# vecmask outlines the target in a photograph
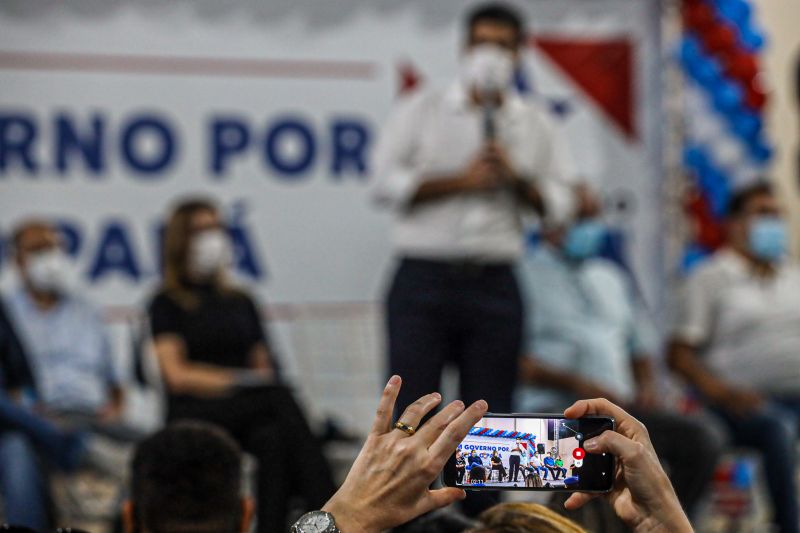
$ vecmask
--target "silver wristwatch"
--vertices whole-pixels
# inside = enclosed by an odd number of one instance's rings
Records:
[[[292,526],[290,530],[291,533],[341,533],[337,527],[333,516],[331,513],[323,511],[311,511],[300,517]]]

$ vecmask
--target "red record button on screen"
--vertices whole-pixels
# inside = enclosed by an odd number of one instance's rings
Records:
[[[579,447],[574,449],[572,454],[574,458],[574,459],[579,460],[583,459],[585,456],[585,450]]]

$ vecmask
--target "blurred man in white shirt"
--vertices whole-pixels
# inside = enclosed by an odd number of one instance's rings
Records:
[[[727,243],[688,277],[675,312],[669,356],[671,368],[689,383],[727,425],[735,444],[754,448],[761,453],[775,513],[775,520],[782,533],[800,532],[795,474],[796,462],[795,444],[800,416],[800,267],[786,259],[788,232],[778,202],[769,185],[760,183],[738,192],[731,200],[726,223]]]
[[[523,325],[523,308],[512,267],[523,251],[522,216],[527,213],[554,218],[570,217],[575,205],[574,177],[565,147],[545,111],[516,92],[510,81],[525,41],[524,24],[514,11],[498,3],[479,7],[467,18],[467,36],[458,79],[448,87],[420,91],[401,102],[388,122],[376,151],[375,169],[379,180],[375,193],[377,199],[394,211],[394,243],[399,262],[387,299],[389,372],[404,375],[405,383],[397,404],[401,410],[424,392],[439,389],[443,365],[450,360],[459,367],[461,396],[466,403],[484,397],[496,412],[510,411]]]

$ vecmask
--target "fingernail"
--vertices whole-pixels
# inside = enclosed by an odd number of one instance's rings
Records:
[[[458,408],[463,409],[465,406],[462,400],[457,400],[453,402],[453,405],[457,406]]]
[[[435,399],[440,400],[441,400],[441,394],[437,392],[435,392],[431,394]]]
[[[484,410],[488,410],[488,403],[484,400],[478,400],[476,403],[476,404],[480,409]]]
[[[597,449],[599,445],[596,439],[593,438],[588,440],[584,442],[584,449],[589,450],[587,451],[595,450]]]
[[[394,375],[389,379],[388,384],[391,385],[396,385],[400,383],[402,381],[401,380],[400,376],[396,375]]]

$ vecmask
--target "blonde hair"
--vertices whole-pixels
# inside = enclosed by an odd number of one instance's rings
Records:
[[[542,505],[533,503],[504,503],[495,506],[483,512],[479,518],[479,525],[471,529],[466,533],[587,533],[586,530],[571,520]]]

